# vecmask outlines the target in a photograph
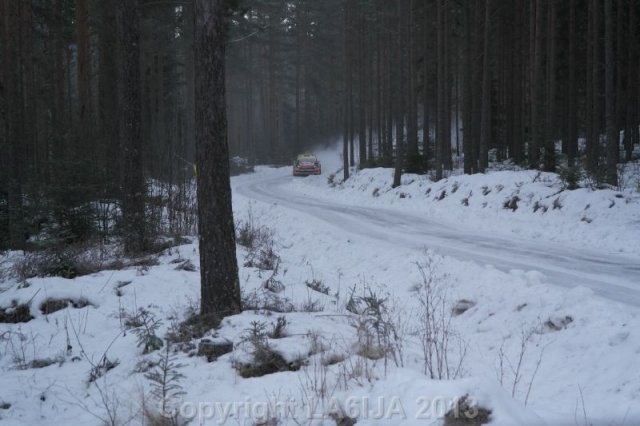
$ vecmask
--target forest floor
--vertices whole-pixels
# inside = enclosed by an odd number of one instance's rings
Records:
[[[8,318],[28,306],[23,323],[0,323],[0,422],[10,425],[67,424],[147,424],[159,405],[149,373],[160,372],[158,362],[169,344],[174,371],[184,376],[176,382],[184,393],[166,401],[194,424],[336,424],[341,411],[362,425],[440,424],[455,400],[466,395],[476,404],[491,411],[492,425],[632,425],[640,420],[640,233],[640,194],[631,190],[563,191],[556,175],[506,171],[474,176],[457,176],[435,184],[420,176],[405,176],[403,186],[390,190],[391,170],[379,169],[359,171],[345,184],[325,176],[294,179],[289,168],[261,168],[251,175],[233,177],[234,210],[243,238],[239,239],[238,258],[244,303],[252,309],[224,320],[220,328],[192,340],[187,319],[198,307],[199,287],[197,240],[168,250],[154,262],[67,279],[57,277],[16,279],[24,258],[14,251],[0,258],[4,278],[0,288],[0,315]],[[212,357],[198,356],[198,343],[206,339],[202,348],[233,342],[232,351]],[[333,154],[320,154],[328,174],[338,161]]]

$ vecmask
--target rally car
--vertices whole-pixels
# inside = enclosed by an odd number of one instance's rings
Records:
[[[312,154],[299,154],[293,165],[293,176],[321,175],[321,165],[316,156]]]

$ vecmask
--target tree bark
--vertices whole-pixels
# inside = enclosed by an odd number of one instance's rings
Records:
[[[490,52],[489,41],[490,43],[491,7],[491,0],[485,0],[484,41],[483,55],[482,80],[482,98],[481,133],[480,144],[479,171],[484,173],[488,166],[488,154],[489,140],[491,136],[491,73],[489,56]]]
[[[606,177],[607,183],[613,186],[617,186],[618,182],[617,175],[617,166],[619,154],[619,138],[616,126],[615,78],[614,24],[613,7],[613,0],[605,0],[605,97],[606,111],[605,115],[606,119],[607,150],[606,155]]]
[[[556,74],[556,26],[555,22],[556,18],[557,0],[549,0],[548,8],[547,35],[547,79],[545,133],[544,162],[544,170],[550,172],[554,172],[556,167],[555,160],[555,128],[556,106],[555,98]]]
[[[343,23],[343,55],[344,77],[344,91],[343,98],[344,102],[343,107],[343,180],[346,181],[349,177],[349,130],[350,126],[349,121],[349,102],[348,83],[350,70],[349,63],[349,30],[348,26],[349,22],[349,18],[350,0],[344,0]]]
[[[536,0],[535,7],[535,22],[534,27],[530,30],[534,33],[533,70],[533,77],[531,101],[532,105],[532,120],[531,129],[532,135],[529,148],[529,168],[538,168],[540,164],[540,149],[544,143],[544,131],[543,127],[544,109],[544,82],[543,59],[543,44],[544,0]]]
[[[104,170],[103,176],[107,182],[116,182],[119,175],[118,140],[118,74],[117,51],[118,47],[116,33],[116,9],[114,0],[101,0],[100,4],[101,10],[101,15],[99,45],[99,58],[98,107],[98,124],[100,129],[101,155],[100,153],[101,166]]]
[[[140,253],[145,249],[146,243],[144,204],[145,198],[145,187],[142,162],[141,99],[140,57],[140,0],[118,0],[121,33],[120,50],[122,55],[121,62],[120,128],[121,160],[122,167],[121,178],[122,204],[122,217],[125,251],[129,253]]]
[[[93,131],[93,114],[91,84],[91,77],[92,71],[90,46],[89,23],[88,0],[76,0],[76,28],[77,62],[78,112],[78,144],[76,148],[79,155],[78,160],[86,160],[88,158],[95,158],[93,149],[92,151],[93,140],[92,135]]]
[[[195,0],[196,29],[195,34],[196,121],[197,183],[201,283],[201,315],[209,325],[213,325],[223,317],[241,312],[241,305],[230,182],[225,91],[225,47],[227,30],[225,20],[226,2],[221,0]]]
[[[576,80],[577,76],[577,48],[576,44],[577,40],[576,21],[576,0],[570,0],[569,37],[569,73],[568,77],[569,81],[568,120],[567,148],[568,164],[571,168],[574,166],[578,148],[578,99],[577,84]]]

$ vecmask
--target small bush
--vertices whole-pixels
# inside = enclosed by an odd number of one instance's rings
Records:
[[[273,293],[279,293],[284,291],[285,287],[284,283],[276,278],[278,274],[279,270],[279,258],[274,267],[270,276],[263,282],[262,287],[267,290]]]
[[[76,300],[72,299],[48,299],[41,303],[39,310],[45,315],[46,315],[71,307],[78,309],[81,309],[87,306],[93,306],[89,301],[83,298],[81,298]]]
[[[563,317],[555,318],[550,318],[544,322],[544,327],[549,331],[559,331],[565,329],[569,324],[573,322],[573,318],[570,316]]]
[[[467,351],[467,346],[455,329],[452,320],[454,313],[449,303],[447,295],[446,276],[439,271],[439,265],[429,253],[426,262],[416,264],[422,280],[415,286],[417,300],[421,306],[418,314],[419,322],[417,331],[422,348],[424,365],[424,373],[432,379],[455,379],[463,375],[463,367]],[[458,346],[458,352],[455,359],[449,349]]]
[[[149,311],[141,309],[139,312],[139,320],[141,324],[140,326],[132,330],[135,335],[136,333],[138,347],[143,348],[143,354],[147,354],[163,347],[164,344],[162,339],[157,336],[156,333],[161,324],[161,320],[155,318],[155,316]]]
[[[514,213],[518,208],[518,203],[521,199],[516,195],[515,195],[509,199],[506,200],[503,204],[503,208],[506,209],[512,210]]]
[[[172,424],[178,424],[177,403],[178,398],[185,394],[180,382],[185,376],[178,371],[185,365],[176,363],[175,356],[172,356],[169,345],[167,345],[165,350],[158,357],[155,363],[156,367],[145,374],[145,378],[151,382],[151,396],[159,410],[161,415],[168,419],[172,420]]]
[[[65,358],[61,357],[60,357],[53,359],[51,358],[35,359],[31,361],[26,365],[26,369],[38,369],[47,367],[54,364],[58,364],[63,362]]]
[[[113,361],[109,360],[105,353],[102,358],[100,362],[92,367],[89,373],[88,382],[92,383],[101,377],[109,371],[117,367],[121,362],[117,359]]]
[[[214,342],[209,339],[202,339],[198,345],[198,350],[197,355],[206,357],[208,362],[212,362],[216,360],[221,356],[231,352],[233,349],[233,342],[228,341],[220,342]]]
[[[583,173],[581,169],[578,165],[563,167],[559,169],[559,179],[561,180],[563,189],[572,190],[578,189],[580,187],[579,184],[583,177]]]
[[[193,340],[202,338],[211,328],[210,324],[203,319],[199,312],[199,308],[195,303],[188,306],[184,321],[180,321],[174,320],[170,326],[165,337],[166,341],[181,350],[186,352],[196,349]]]
[[[34,318],[30,313],[30,308],[29,304],[18,304],[16,300],[12,301],[12,302],[10,307],[4,309],[0,308],[0,323],[19,323],[28,322]]]
[[[553,202],[553,209],[556,210],[561,210],[563,206],[560,200],[560,197],[557,197]]]
[[[256,257],[254,256],[250,256],[249,260],[246,261],[244,265],[246,267],[254,267],[263,270],[275,270],[280,261],[280,257],[275,251],[274,246],[268,246],[268,247],[261,249]]]
[[[465,299],[461,299],[455,304],[452,310],[453,315],[458,316],[463,314],[470,309],[476,305],[476,303],[472,301]]]
[[[265,323],[255,321],[251,323],[251,328],[247,329],[244,336],[243,341],[249,345],[253,361],[249,363],[234,363],[234,367],[243,378],[258,377],[278,372],[287,371],[295,371],[299,370],[303,363],[300,359],[290,363],[285,360],[283,356],[273,349],[268,342]]]
[[[285,337],[285,330],[288,325],[288,323],[285,317],[281,315],[277,318],[276,322],[272,324],[272,328],[268,335],[271,339],[279,339]]]
[[[330,291],[330,288],[322,283],[323,282],[315,278],[310,281],[306,281],[305,283],[307,287],[313,290],[323,294],[328,295]]]
[[[478,426],[488,424],[491,420],[492,411],[479,406],[471,401],[468,395],[465,395],[454,403],[454,406],[445,414],[444,421],[444,426]]]
[[[324,309],[324,305],[318,300],[313,300],[309,297],[307,300],[300,305],[299,311],[302,312],[312,313],[317,312],[322,312]]]
[[[359,346],[357,351],[358,355],[371,360],[384,359],[391,359],[396,366],[403,366],[403,356],[404,338],[402,334],[402,324],[396,312],[389,306],[388,299],[380,297],[369,288],[367,294],[359,298],[360,310],[360,315],[356,322]]]
[[[257,291],[242,294],[242,306],[243,310],[263,311],[281,313],[287,313],[296,311],[295,305],[287,298],[280,297],[276,294],[269,292],[261,292]]]
[[[252,210],[249,209],[246,220],[238,222],[236,226],[236,242],[250,251],[256,250],[259,247],[264,246],[273,240],[273,231],[267,227],[262,225],[254,218]]]
[[[542,213],[546,213],[548,209],[548,207],[538,201],[537,200],[534,204],[533,209],[534,213],[541,209]]]

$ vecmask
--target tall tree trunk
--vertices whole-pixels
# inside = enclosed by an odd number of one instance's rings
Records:
[[[417,94],[416,47],[416,29],[413,23],[413,18],[414,0],[409,0],[408,17],[407,21],[408,29],[408,76],[406,96],[407,102],[407,172],[412,173],[416,173],[420,172],[422,168],[419,154],[418,143],[417,116]]]
[[[548,10],[547,31],[547,78],[546,107],[545,132],[544,165],[544,169],[549,172],[555,172],[555,123],[556,113],[555,90],[555,85],[556,41],[556,18],[557,0],[549,0]]]
[[[301,97],[301,76],[302,56],[301,52],[302,46],[302,37],[300,5],[298,2],[296,9],[296,48],[295,71],[295,138],[293,147],[294,155],[297,155],[301,148],[301,111],[300,113],[301,105],[300,101]]]
[[[91,92],[91,73],[92,75],[90,44],[89,23],[88,0],[76,0],[76,34],[77,56],[77,76],[78,98],[78,143],[76,150],[79,155],[78,160],[86,161],[87,158],[95,158],[92,148],[93,141],[92,137],[93,121],[92,95]]]
[[[344,77],[344,93],[343,97],[344,101],[343,108],[343,180],[346,181],[349,177],[349,130],[350,126],[349,121],[349,102],[348,83],[350,70],[349,63],[349,20],[350,0],[344,0],[343,5],[343,55]]]
[[[103,175],[106,182],[117,182],[119,163],[118,155],[119,151],[118,136],[118,78],[117,47],[117,34],[114,30],[116,26],[116,9],[114,0],[104,0],[100,1],[101,13],[99,48],[99,57],[98,108],[98,114],[101,143],[100,150],[101,168],[105,169]]]
[[[8,246],[14,249],[23,249],[25,244],[25,230],[23,216],[23,181],[25,173],[25,151],[21,142],[24,136],[23,129],[25,125],[23,84],[21,78],[23,62],[23,53],[20,42],[22,9],[22,2],[5,0],[2,19],[4,19],[4,41],[3,64],[6,118],[7,160],[8,169],[7,178],[7,198],[8,222],[7,227],[9,231]]]
[[[397,34],[396,57],[397,77],[396,75],[397,90],[396,121],[395,125],[396,135],[396,149],[394,173],[394,177],[392,187],[394,188],[400,186],[405,153],[404,150],[404,108],[404,89],[405,77],[404,72],[405,68],[404,64],[405,60],[404,50],[406,41],[405,32],[406,32],[405,11],[406,6],[402,0],[398,4]]]
[[[484,173],[488,166],[488,153],[489,141],[491,137],[491,76],[490,61],[489,57],[490,53],[490,40],[491,10],[491,0],[485,0],[484,40],[482,76],[482,100],[481,131],[480,146],[479,171]]]
[[[569,86],[568,115],[567,153],[568,159],[568,164],[570,167],[574,166],[578,148],[578,101],[577,84],[576,80],[577,76],[577,49],[576,45],[577,41],[576,20],[576,4],[577,0],[570,0],[569,37],[569,69],[568,82]]]
[[[532,130],[532,136],[529,149],[529,164],[530,168],[538,168],[540,164],[540,148],[542,147],[544,140],[543,120],[544,116],[544,81],[543,58],[543,46],[544,0],[536,0],[535,9],[535,26],[530,30],[534,32],[533,73],[532,93],[531,97],[532,107]]]
[[[598,174],[600,152],[601,108],[601,85],[600,81],[601,77],[600,38],[600,9],[598,6],[602,0],[591,0],[590,4],[591,40],[591,95],[592,99],[590,121],[590,135],[587,146],[587,167],[592,176],[597,176]]]
[[[436,27],[437,35],[436,39],[437,59],[437,84],[436,133],[435,150],[436,172],[436,179],[439,180],[443,178],[443,171],[445,136],[445,128],[446,124],[445,113],[446,104],[445,99],[445,88],[444,90],[446,76],[445,61],[446,52],[444,46],[445,29],[444,20],[444,10],[445,6],[443,0],[436,0],[436,7],[437,23]]]
[[[365,19],[363,15],[360,19],[359,38],[360,44],[358,58],[359,80],[358,109],[358,119],[359,125],[358,134],[359,162],[361,168],[366,164],[367,159],[366,152],[366,127],[365,106],[367,86],[366,88],[366,66]]]
[[[125,251],[129,253],[138,253],[144,250],[146,243],[144,204],[145,198],[145,187],[142,162],[141,102],[140,51],[140,0],[118,0],[118,9],[120,18],[121,34],[120,50],[122,55],[121,61],[120,130],[122,172],[121,177],[122,205],[122,216]]]
[[[195,32],[196,129],[198,217],[201,279],[201,316],[210,325],[215,325],[221,318],[241,312],[241,305],[230,182],[225,91],[225,49],[227,29],[225,18],[227,3],[221,0],[195,0],[196,27]]]
[[[619,138],[616,126],[615,78],[614,24],[613,7],[613,0],[605,0],[605,83],[606,123],[607,144],[606,161],[606,179],[609,184],[615,186],[618,184],[617,175],[617,165],[619,158]]]
[[[475,53],[473,47],[473,24],[472,26],[474,12],[472,8],[475,2],[466,2],[464,5],[464,32],[465,36],[464,55],[465,63],[462,71],[463,87],[463,111],[462,109],[463,132],[464,173],[470,174],[474,172],[475,168],[475,163],[473,153],[473,146],[475,142],[473,138],[473,103],[472,80],[473,56]]]
[[[633,2],[629,2],[628,16],[629,22],[628,32],[629,36],[627,63],[628,85],[626,93],[626,114],[625,137],[625,161],[631,161],[632,159],[634,144],[638,142],[638,124],[637,120],[638,116],[637,111],[639,94],[638,91],[639,86],[638,79],[632,76],[638,75],[638,45],[636,17],[636,9]]]

